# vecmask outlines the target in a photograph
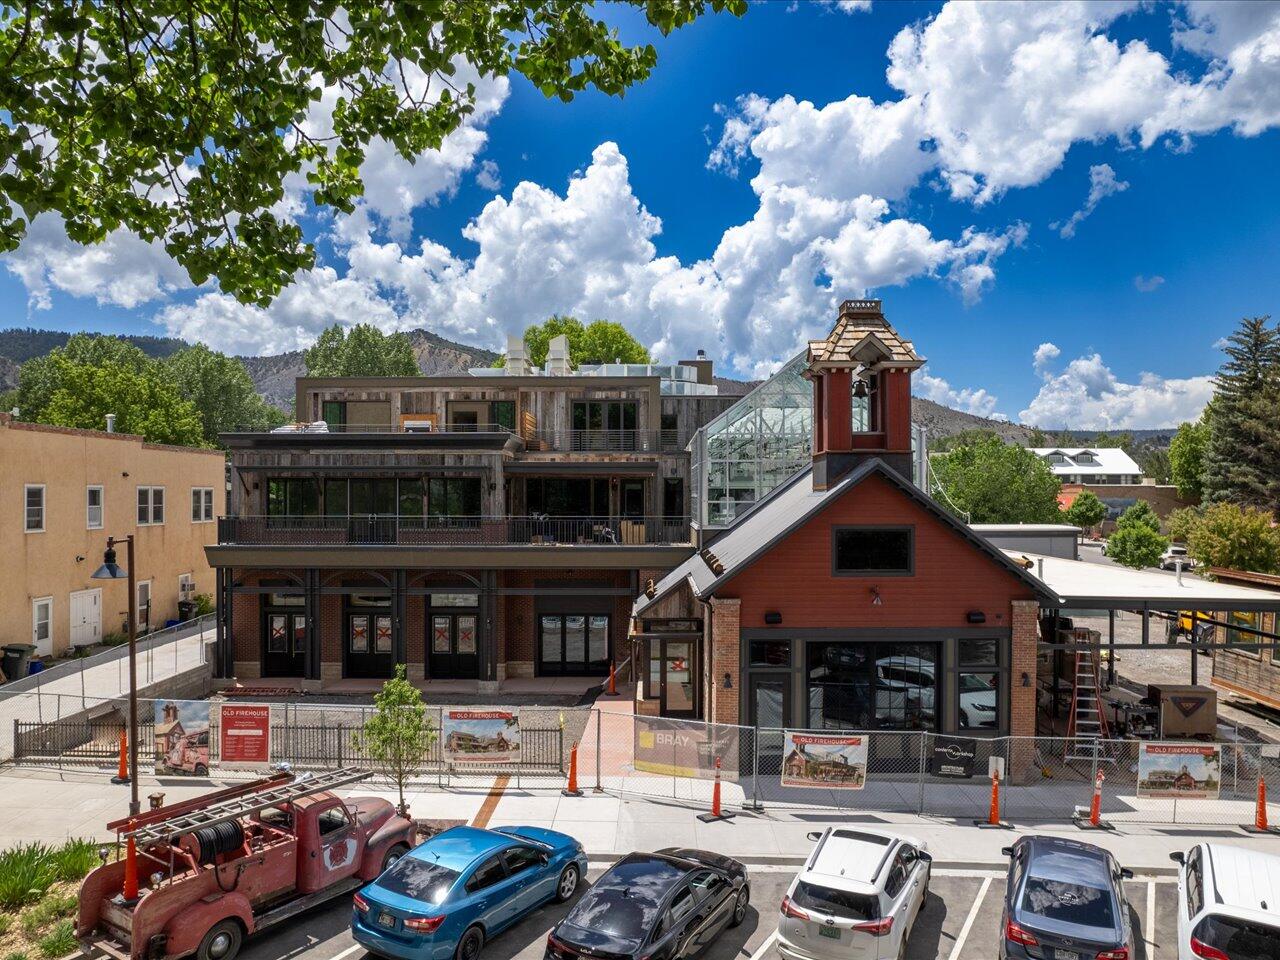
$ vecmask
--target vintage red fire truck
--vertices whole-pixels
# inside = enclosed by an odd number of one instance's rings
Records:
[[[368,777],[367,771],[340,770],[312,776],[283,773],[142,813],[138,817],[109,824],[127,850],[131,839],[135,854],[102,865],[88,875],[81,886],[77,934],[85,948],[122,960],[176,960],[193,955],[199,960],[232,960],[246,937],[327,900],[349,893],[378,875],[416,842],[413,822],[398,815],[390,801],[373,797],[341,798],[331,791]]]

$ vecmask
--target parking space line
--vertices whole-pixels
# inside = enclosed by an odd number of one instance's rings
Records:
[[[365,949],[361,944],[355,944],[332,957],[330,960],[341,960]]]
[[[494,783],[476,815],[471,826],[479,828],[485,828],[495,811],[509,781],[509,775],[501,774],[495,778]]]
[[[974,923],[982,903],[993,881],[992,877],[985,877],[962,927],[957,936],[952,950],[948,956],[948,960],[957,960]]]
[[[760,960],[769,950],[777,939],[778,933],[776,928],[765,940],[750,957],[750,960]]]
[[[1147,887],[1146,909],[1144,923],[1144,940],[1146,960],[1155,960],[1155,942],[1154,938],[1155,920],[1155,882],[1148,882]]]

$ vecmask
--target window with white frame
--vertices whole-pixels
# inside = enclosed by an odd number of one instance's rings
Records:
[[[99,485],[91,485],[86,488],[86,519],[87,529],[101,529],[104,524],[104,488]]]
[[[199,488],[192,488],[191,495],[191,519],[193,523],[210,522],[214,519],[214,505],[213,488]]]
[[[185,572],[178,577],[178,597],[179,601],[190,601],[194,600],[196,590],[193,575]]]
[[[45,484],[36,485],[30,484],[24,486],[24,497],[25,513],[24,528],[25,532],[45,532]]]
[[[32,600],[32,643],[36,648],[36,654],[43,656],[52,654],[52,614],[53,600],[51,596]]]
[[[151,580],[146,580],[136,583],[136,604],[137,630],[140,635],[150,631],[151,599]]]
[[[156,525],[164,523],[164,498],[165,488],[157,486],[151,487],[138,486],[137,491],[137,524],[142,525]]]

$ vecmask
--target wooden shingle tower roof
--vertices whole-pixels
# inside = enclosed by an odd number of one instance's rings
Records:
[[[915,369],[923,365],[925,360],[917,354],[911,341],[901,338],[884,317],[882,310],[882,301],[875,299],[845,300],[841,305],[837,322],[826,339],[810,341],[808,347],[809,368],[824,367],[834,368],[863,366],[872,371],[888,368]]]

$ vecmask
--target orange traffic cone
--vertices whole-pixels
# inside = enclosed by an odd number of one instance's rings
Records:
[[[1265,780],[1260,774],[1258,784],[1255,818],[1253,826],[1244,828],[1247,832],[1256,833],[1268,833],[1275,832],[1269,827],[1268,820],[1266,789]]]
[[[116,784],[126,784],[130,783],[130,779],[127,758],[127,735],[126,731],[122,729],[120,733],[119,742],[119,750],[118,771],[116,776],[111,779],[111,783]]]
[[[999,772],[993,772],[992,777],[992,785],[988,820],[988,824],[992,826],[1001,826],[1000,807],[999,784]]]
[[[721,800],[721,760],[718,756],[715,761],[715,775],[713,788],[711,812],[698,815],[698,819],[705,822],[710,822],[731,819],[735,814],[723,812]]]
[[[569,776],[566,788],[562,790],[562,795],[575,797],[584,795],[578,786],[578,780],[577,771],[578,763],[577,759],[578,753],[578,743],[574,742],[571,748]]]
[[[613,697],[618,696],[616,681],[616,664],[611,661],[607,687],[606,696]]]
[[[1110,830],[1113,826],[1101,819],[1101,800],[1102,786],[1105,776],[1104,771],[1098,770],[1096,776],[1094,789],[1087,815],[1087,817],[1083,816],[1083,808],[1077,807],[1073,819],[1077,826],[1083,829],[1093,829]]]
[[[136,903],[139,898],[139,884],[137,854],[135,838],[132,834],[136,826],[135,820],[130,820],[128,825],[129,835],[126,842],[126,856],[122,895],[123,902],[131,904]]]

